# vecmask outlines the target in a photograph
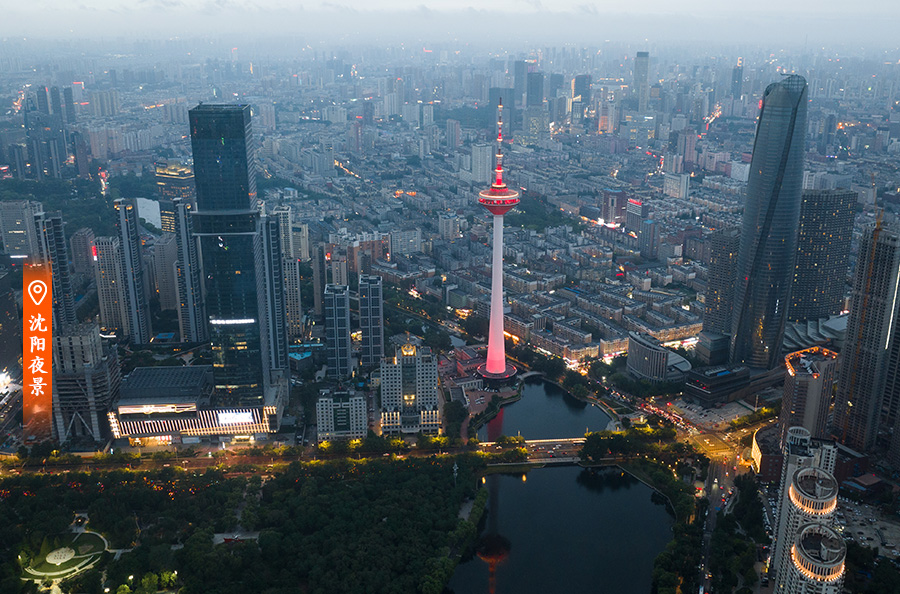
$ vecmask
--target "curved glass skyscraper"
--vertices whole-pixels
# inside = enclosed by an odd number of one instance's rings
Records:
[[[763,97],[751,162],[737,265],[737,279],[732,324],[731,358],[733,363],[742,363],[755,368],[772,369],[782,361],[781,349],[797,251],[799,217],[801,207],[804,148],[807,123],[807,84],[803,76],[791,75],[767,87]]]

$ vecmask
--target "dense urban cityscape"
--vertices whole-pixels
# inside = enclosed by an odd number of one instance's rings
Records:
[[[79,40],[0,37],[0,592],[109,593],[414,593],[611,592],[617,594],[824,594],[900,592],[900,55],[896,49],[604,41],[507,46],[444,40],[371,44],[232,39],[226,36]]]

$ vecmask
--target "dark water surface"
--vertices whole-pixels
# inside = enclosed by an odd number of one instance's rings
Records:
[[[515,436],[519,433],[527,439],[545,439],[583,437],[587,429],[594,431],[605,430],[611,418],[600,407],[583,402],[571,396],[564,390],[534,375],[525,381],[522,399],[502,408],[499,415],[480,429],[478,433],[479,439],[483,441],[493,441],[500,435]]]
[[[587,470],[573,465],[532,470],[523,482],[521,475],[493,475],[486,478],[490,494],[486,520],[480,532],[479,554],[459,564],[448,586],[456,594],[480,594],[490,592],[490,559],[495,560],[496,594],[566,594],[570,593],[627,594],[649,594],[653,561],[671,538],[672,518],[651,489],[617,468]]]

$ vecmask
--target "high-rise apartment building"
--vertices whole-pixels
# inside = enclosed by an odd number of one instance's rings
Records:
[[[857,195],[856,191],[842,190],[803,190],[800,215],[797,258],[794,270],[788,319],[792,321],[816,320],[840,313],[844,297],[845,279],[847,275]]]
[[[438,391],[437,361],[430,348],[406,344],[397,349],[394,358],[383,360],[381,364],[381,414],[382,432],[390,434],[405,433],[436,433],[440,430],[441,418]]]
[[[710,243],[707,292],[706,291],[703,324],[703,330],[723,334],[730,334],[734,299],[734,292],[737,273],[737,259],[739,247],[740,233],[737,228],[717,230],[709,236]]]
[[[384,330],[383,307],[382,277],[362,274],[359,277],[359,286],[358,290],[361,339],[361,363],[363,367],[371,367],[379,364],[384,356]]]
[[[837,504],[838,484],[833,475],[836,458],[836,449],[833,442],[812,439],[808,431],[801,427],[791,427],[787,434],[780,485],[778,523],[771,566],[774,571],[774,592],[781,594],[841,594],[845,570],[846,549],[843,539],[831,528]]]
[[[177,240],[173,233],[164,233],[154,244],[153,262],[155,282],[155,291],[161,310],[178,310],[178,300],[176,270],[176,265],[178,258]]]
[[[303,315],[301,297],[301,282],[300,261],[295,258],[285,258],[283,262],[285,275],[284,282],[287,334],[290,342],[296,342],[302,339],[304,334]]]
[[[203,342],[207,340],[208,334],[202,291],[201,273],[197,238],[193,235],[192,205],[186,199],[176,198],[172,200],[176,247],[175,276],[179,331],[182,342]]]
[[[147,281],[141,249],[141,240],[139,230],[139,217],[136,199],[117,199],[114,204],[118,214],[118,227],[122,258],[121,284],[125,315],[125,333],[133,344],[149,344],[151,337],[149,305],[147,301],[148,291],[146,285]]]
[[[832,396],[838,363],[836,352],[819,347],[814,347],[792,353],[785,357],[787,372],[783,389],[782,407],[779,419],[782,449],[786,443],[788,430],[792,427],[799,426],[804,428],[815,438],[824,438],[826,434],[826,423]]]
[[[898,282],[900,278],[900,228],[886,227],[879,222],[866,230],[860,242],[859,255],[854,276],[845,344],[841,356],[841,363],[834,409],[834,434],[849,447],[862,451],[869,449],[874,445],[879,426],[883,424],[883,410],[886,404],[885,393],[888,376],[896,377],[897,370],[890,368],[890,358],[900,347],[900,341],[895,339],[898,313]]]
[[[94,253],[93,257],[96,287],[98,296],[101,325],[101,329],[108,334],[124,335],[128,333],[124,301],[122,274],[122,251],[119,237],[95,237],[94,242]]]
[[[118,395],[121,381],[120,369],[115,346],[103,345],[98,325],[87,323],[68,328],[66,332],[58,334],[54,331],[53,362],[54,399],[52,409],[54,432],[60,443],[85,442],[104,442],[108,438],[109,430],[107,418],[107,411]]]
[[[797,253],[797,234],[802,198],[803,159],[807,116],[807,85],[803,76],[791,75],[767,87],[763,97],[751,162],[738,256],[738,270],[732,326],[731,362],[756,368],[771,369],[781,364],[781,349]]]
[[[472,178],[474,183],[490,183],[493,171],[493,166],[494,152],[491,146],[487,144],[476,144],[472,146],[471,165]]]
[[[353,373],[350,328],[349,288],[345,285],[327,284],[323,296],[326,333],[326,350],[328,362],[328,376],[335,378],[347,378]]]
[[[308,223],[299,223],[292,226],[293,244],[294,250],[293,257],[304,262],[310,260],[311,255],[310,250]]]
[[[638,102],[638,111],[642,113],[647,111],[649,107],[650,86],[649,73],[649,52],[645,51],[639,51],[636,55],[633,68],[634,80],[634,89]]]
[[[40,213],[36,218],[35,224],[40,235],[40,249],[39,260],[50,265],[52,278],[53,312],[54,333],[65,332],[77,323],[75,304],[75,295],[72,283],[70,265],[68,255],[68,244],[65,237],[65,226],[60,211],[50,213]]]
[[[265,314],[264,335],[268,341],[266,350],[269,358],[268,369],[288,371],[288,340],[287,307],[285,291],[285,259],[282,252],[281,224],[277,217],[263,216],[261,222],[263,249],[263,276],[265,283]]]
[[[328,283],[327,277],[328,271],[327,254],[328,256],[327,247],[324,243],[316,243],[313,247],[311,256],[311,265],[313,273],[313,291],[314,303],[313,310],[316,315],[320,316],[324,314],[323,303],[323,298],[325,287]]]
[[[78,274],[91,274],[93,267],[93,251],[94,231],[88,228],[80,228],[70,237],[70,253],[74,272]]]

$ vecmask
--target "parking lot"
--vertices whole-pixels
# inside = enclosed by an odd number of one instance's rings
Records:
[[[834,528],[848,541],[872,548],[877,548],[880,554],[897,561],[900,557],[900,523],[888,520],[881,516],[875,507],[866,504],[856,503],[840,496],[834,520]],[[777,524],[775,513],[778,503],[777,498],[772,494],[766,494],[764,499],[765,503],[767,532],[774,536],[774,528]]]
[[[866,546],[879,549],[879,553],[891,559],[897,559],[900,548],[900,524],[884,519],[874,506],[857,503],[841,498],[836,513],[835,528],[842,533],[845,539]]]

